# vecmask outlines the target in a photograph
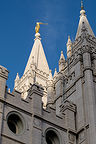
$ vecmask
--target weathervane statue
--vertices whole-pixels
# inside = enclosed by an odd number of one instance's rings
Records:
[[[48,25],[48,23],[36,22],[35,32],[38,33],[40,28],[40,24],[44,25]]]

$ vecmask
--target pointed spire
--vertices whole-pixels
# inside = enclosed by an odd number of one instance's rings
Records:
[[[18,85],[19,78],[19,74],[17,73],[15,80],[14,88],[15,87]]]
[[[68,38],[67,45],[70,45],[72,43],[69,35]]]
[[[55,67],[54,77],[58,76],[57,75],[57,71]]]
[[[64,60],[65,62],[65,58],[63,54],[63,51],[61,51],[61,53],[60,60]]]
[[[71,55],[71,49],[72,43],[70,37],[71,36],[68,36],[67,47],[67,57],[69,58]]]
[[[44,52],[43,47],[41,42],[40,33],[36,33],[35,35],[35,39],[32,50],[31,51],[27,64],[25,69],[24,74],[29,70],[30,70],[30,66],[32,63],[33,61],[36,66],[36,68],[40,70],[41,71],[46,72],[44,73],[49,74],[49,68],[46,57]]]
[[[83,1],[81,1],[81,5],[80,18],[77,32],[76,36],[75,40],[76,39],[80,36],[81,36],[82,32],[82,24],[84,23],[87,30],[88,34],[94,37],[95,37],[90,25],[85,14],[84,6],[83,5]]]
[[[59,62],[59,71],[62,71],[64,68],[65,62],[65,58],[63,54],[63,51],[61,51],[61,54]]]
[[[17,73],[15,81],[18,81],[19,79],[19,74]]]

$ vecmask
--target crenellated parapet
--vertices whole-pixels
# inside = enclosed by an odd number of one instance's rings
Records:
[[[7,69],[5,67],[1,66],[0,67],[0,77],[1,77],[7,80],[8,78],[8,73],[9,73]]]

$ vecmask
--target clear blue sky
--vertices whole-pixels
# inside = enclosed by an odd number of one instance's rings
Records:
[[[69,34],[73,42],[75,38],[79,20],[80,5],[81,1],[79,0],[0,0],[0,64],[8,69],[10,73],[9,74],[9,78],[7,82],[8,87],[12,90],[14,85],[14,80],[16,76],[17,71],[21,77],[23,73],[34,41],[35,27],[35,23],[38,21],[44,22],[48,23],[48,26],[41,26],[40,31],[41,36],[42,38],[42,42],[47,59],[50,69],[52,69],[52,73],[54,73],[55,66],[56,67],[58,71],[58,63],[61,51],[62,49],[66,58],[66,44],[68,36]],[[87,17],[92,28],[96,36],[96,1],[94,0],[84,0],[84,5],[86,12]]]

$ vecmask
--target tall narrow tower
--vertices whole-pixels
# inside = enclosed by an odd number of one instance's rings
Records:
[[[91,144],[95,144],[96,142],[96,95],[95,91],[96,87],[95,81],[96,75],[94,75],[96,67],[95,62],[96,64],[95,58],[96,60],[96,52],[95,54],[96,48],[96,38],[87,19],[84,8],[83,3],[82,1],[81,4],[80,19],[78,28],[76,36],[76,40],[80,42],[77,43],[78,47],[78,49],[77,47],[78,52],[79,57],[80,55],[79,51],[81,51],[83,64],[82,71],[84,83],[83,82],[82,94],[83,104],[84,110],[83,108],[84,116],[84,120],[86,127],[87,142],[85,143]],[[75,48],[74,51],[76,48],[75,46]]]

